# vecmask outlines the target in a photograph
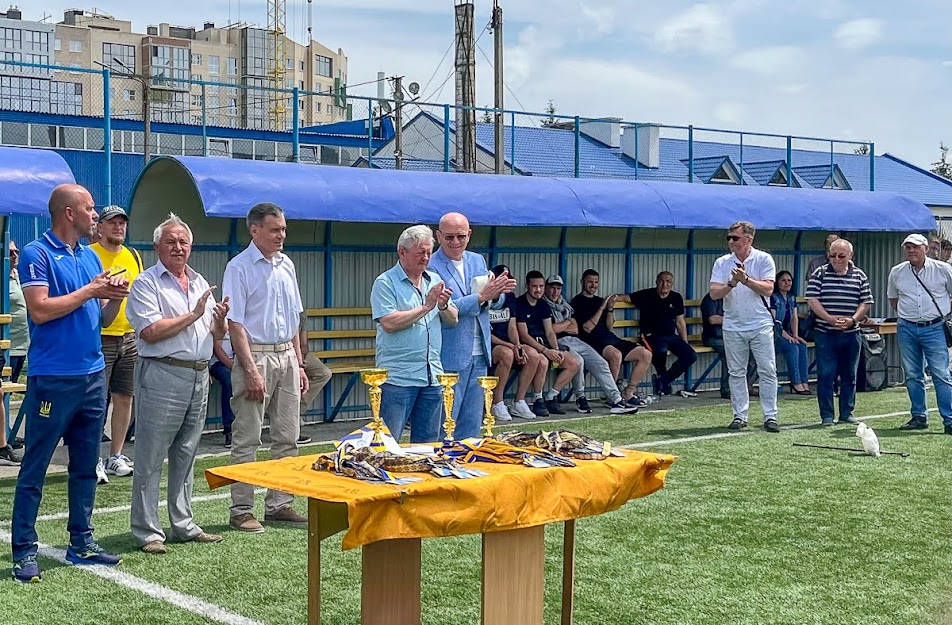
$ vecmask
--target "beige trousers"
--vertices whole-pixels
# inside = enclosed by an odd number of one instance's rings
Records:
[[[235,366],[232,371],[233,394],[231,404],[235,417],[233,428],[233,444],[230,457],[231,465],[255,461],[257,451],[261,444],[261,434],[265,413],[269,414],[271,439],[270,458],[275,459],[298,455],[297,440],[300,434],[300,393],[299,368],[294,350],[288,349],[282,352],[251,352],[259,373],[264,379],[265,393],[264,402],[253,402],[245,398],[246,376],[241,366]],[[232,503],[230,513],[232,517],[253,511],[254,494],[252,485],[235,483],[231,488]],[[290,505],[293,500],[293,495],[269,489],[265,498],[265,512],[269,514]]]

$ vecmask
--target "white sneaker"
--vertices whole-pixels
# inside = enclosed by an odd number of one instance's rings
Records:
[[[525,419],[534,419],[537,417],[525,400],[520,400],[512,403],[509,413],[513,416]]]
[[[100,458],[97,463],[96,470],[97,485],[101,485],[108,484],[109,481],[106,473],[104,464],[102,459]]]
[[[491,409],[491,412],[496,421],[512,421],[512,416],[504,403],[500,401],[500,403],[493,405]]]
[[[133,474],[133,468],[128,465],[124,456],[119,453],[108,458],[105,463],[105,474],[123,477]]]

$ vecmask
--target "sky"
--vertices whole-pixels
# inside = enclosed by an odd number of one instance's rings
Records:
[[[926,168],[939,158],[939,142],[952,145],[952,3],[947,0],[884,1],[880,0],[712,0],[707,2],[640,0],[502,0],[504,17],[506,108],[542,113],[551,99],[560,114],[587,117],[619,117],[629,122],[655,123],[875,142],[877,155],[887,152]],[[349,84],[376,80],[378,70],[420,83],[426,102],[453,102],[453,78],[439,88],[451,73],[454,20],[453,0],[313,0],[314,38],[332,49],[342,48],[349,60]],[[200,27],[207,20],[219,25],[240,21],[264,26],[267,21],[267,0],[165,0],[161,3],[138,0],[96,0],[96,9],[131,21],[137,33],[158,22]],[[477,106],[492,106],[492,35],[485,31],[493,0],[476,0]],[[25,19],[39,19],[45,14],[60,22],[64,8],[85,8],[79,0],[20,0]],[[287,0],[287,32],[294,40],[305,40],[306,0]],[[374,84],[349,91],[373,96]],[[825,149],[800,141],[795,147]]]

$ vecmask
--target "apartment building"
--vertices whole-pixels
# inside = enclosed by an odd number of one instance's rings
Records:
[[[142,120],[146,93],[152,121],[254,129],[287,130],[292,120],[293,93],[275,93],[272,86],[305,92],[298,100],[300,125],[313,125],[348,120],[350,115],[342,96],[347,80],[347,57],[340,48],[335,51],[314,40],[303,46],[285,36],[277,47],[269,31],[242,24],[219,27],[207,22],[200,29],[163,24],[148,26],[145,33],[133,32],[132,22],[94,11],[68,10],[61,23],[51,24],[23,20],[20,12],[14,9],[0,15],[0,60],[100,70],[105,66],[111,70],[110,109],[114,117]],[[101,77],[67,69],[54,71],[0,64],[0,109],[103,116],[104,97]],[[275,64],[275,50],[283,51],[284,58]]]

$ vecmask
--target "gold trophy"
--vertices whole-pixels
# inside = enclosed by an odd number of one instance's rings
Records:
[[[443,398],[445,414],[445,419],[443,427],[445,431],[445,441],[452,441],[456,423],[452,417],[455,393],[452,387],[459,382],[459,374],[454,372],[449,372],[437,375],[437,380],[443,387]]]
[[[495,420],[491,410],[492,406],[493,391],[497,386],[499,382],[499,378],[495,376],[479,376],[477,379],[480,387],[484,389],[484,395],[485,415],[483,424],[486,428],[486,437],[493,437],[492,429],[495,423]]]
[[[388,370],[384,368],[369,368],[360,371],[361,380],[370,387],[369,393],[371,412],[372,410],[372,421],[371,426],[374,432],[371,447],[375,449],[382,449],[384,446],[381,434],[384,424],[380,416],[381,396],[382,392],[380,387],[387,380],[388,374]]]

